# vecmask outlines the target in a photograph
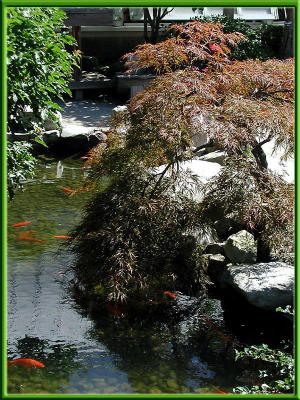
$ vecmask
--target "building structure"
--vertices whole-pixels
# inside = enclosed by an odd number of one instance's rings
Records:
[[[63,8],[67,15],[66,25],[72,27],[72,32],[84,57],[94,57],[96,63],[110,65],[119,60],[121,56],[131,51],[139,44],[144,43],[144,13],[143,8],[97,7],[92,8],[78,7]],[[190,7],[176,7],[168,9],[168,13],[160,24],[162,33],[171,23],[188,21],[198,18],[210,16],[227,15],[237,19],[243,19],[254,28],[262,23],[269,24],[283,24],[282,13],[278,7],[239,7],[235,8],[209,7],[194,8]],[[131,97],[145,87],[150,82],[144,77],[135,76],[130,78],[117,74],[114,82],[96,73],[82,76],[80,67],[69,87],[75,92],[76,99],[82,98],[84,89],[99,89],[113,87],[129,89]],[[149,7],[149,12],[153,17],[153,7]]]

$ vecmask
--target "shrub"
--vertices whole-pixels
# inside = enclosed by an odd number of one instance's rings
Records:
[[[14,143],[8,143],[7,146],[7,183],[9,200],[13,198],[15,189],[22,188],[22,182],[26,179],[33,177],[34,174],[35,158],[30,154],[31,144],[24,142],[18,142]]]
[[[41,135],[43,123],[48,119],[57,120],[56,111],[61,109],[56,102],[57,98],[62,99],[63,93],[69,93],[68,84],[74,66],[76,66],[80,55],[76,49],[72,54],[67,51],[66,46],[70,46],[76,43],[72,37],[62,30],[65,13],[58,8],[38,7],[26,8],[22,7],[8,8],[7,31],[7,105],[8,109],[7,118],[7,131],[13,134],[19,131],[31,132],[35,141],[43,144]],[[8,193],[10,200],[13,196],[14,189],[21,188],[23,180],[33,175],[34,159],[31,154],[31,144],[17,143],[8,145],[7,157],[8,175]],[[32,117],[26,120],[23,115],[26,109],[32,110]]]
[[[74,39],[65,32],[60,30],[64,27],[65,12],[57,8],[39,7],[24,8],[24,7],[8,8],[7,31],[7,65],[8,119],[8,131],[13,133],[20,129],[25,131],[34,129],[34,124],[27,125],[23,118],[25,107],[29,106],[32,110],[34,117],[42,122],[49,118],[56,120],[55,111],[61,108],[54,101],[58,98],[62,99],[63,93],[69,93],[68,82],[71,77],[73,66],[77,65],[79,55],[78,51],[70,53],[66,50],[66,46],[75,44]]]
[[[242,351],[236,351],[236,359],[250,359],[262,361],[265,369],[259,371],[258,382],[260,383],[250,387],[246,386],[242,386],[234,388],[234,393],[249,394],[269,394],[290,393],[294,391],[295,371],[295,362],[290,351],[290,344],[285,344],[284,349],[282,350],[277,350],[269,348],[267,344],[261,344],[263,345],[247,347]],[[286,309],[278,308],[276,310],[290,315],[294,315],[289,305]]]
[[[194,270],[197,265],[197,249],[188,250],[190,238],[188,234],[194,229],[203,229],[197,218],[198,205],[191,197],[190,187],[197,188],[198,183],[187,184],[186,179],[174,173],[173,177],[163,178],[157,186],[161,173],[155,176],[144,168],[136,166],[133,170],[128,170],[117,179],[112,181],[104,191],[99,191],[86,209],[86,216],[73,234],[76,239],[72,245],[78,256],[75,268],[77,283],[83,286],[90,296],[97,295],[99,300],[122,301],[136,299],[144,301],[157,298],[163,290],[189,290],[204,287]],[[183,287],[183,281],[189,281],[189,287]],[[180,184],[180,191],[176,190]]]

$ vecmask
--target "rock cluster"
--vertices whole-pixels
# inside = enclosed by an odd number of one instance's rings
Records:
[[[261,309],[268,311],[274,311],[279,306],[283,307],[293,304],[294,286],[294,266],[280,261],[274,261],[263,263],[256,263],[257,247],[253,235],[244,230],[242,230],[229,236],[224,242],[218,243],[211,243],[206,246],[205,254],[207,261],[207,272],[211,278],[220,288],[240,294],[243,297],[251,304]]]

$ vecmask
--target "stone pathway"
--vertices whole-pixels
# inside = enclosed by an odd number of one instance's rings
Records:
[[[112,109],[118,105],[120,105],[116,102],[105,102],[98,100],[74,100],[65,103],[62,107],[65,109],[62,113],[62,132],[61,137],[65,138],[87,133],[94,128],[107,125],[106,121],[109,121]]]

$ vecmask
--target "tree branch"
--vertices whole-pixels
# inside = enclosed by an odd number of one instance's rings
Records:
[[[151,199],[153,197],[153,193],[154,194],[156,189],[160,183],[162,179],[166,173],[167,171],[173,163],[172,161],[171,163],[169,163],[161,174],[160,178],[159,178],[154,187],[151,193],[149,198]]]
[[[174,10],[174,7],[169,10],[168,11],[168,7],[164,9],[163,14],[162,12],[161,20],[168,14]]]

